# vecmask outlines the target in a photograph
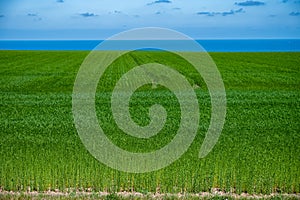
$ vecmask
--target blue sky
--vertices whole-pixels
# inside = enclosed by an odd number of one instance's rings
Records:
[[[300,38],[300,0],[213,0],[109,0],[0,0],[0,39],[104,39],[116,33],[133,28],[138,28],[151,26],[169,28],[182,32],[196,39],[253,38]]]

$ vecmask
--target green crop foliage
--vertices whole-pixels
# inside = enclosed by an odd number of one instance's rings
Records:
[[[163,105],[169,114],[165,126],[161,132],[149,139],[137,139],[123,133],[114,122],[110,107],[110,99],[111,91],[119,78],[131,68],[149,62],[157,62],[171,67],[183,74],[195,89],[199,102],[201,119],[197,136],[189,149],[181,158],[165,168],[155,172],[139,174],[120,172],[104,165],[91,156],[81,142],[74,125],[72,113],[72,91],[76,75],[82,62],[89,52],[81,51],[0,51],[0,187],[6,190],[21,191],[34,190],[41,191],[58,189],[64,191],[71,189],[114,192],[123,191],[137,191],[143,193],[159,191],[165,193],[187,192],[192,193],[207,191],[216,188],[226,191],[269,194],[273,192],[286,193],[300,193],[300,124],[300,53],[210,53],[219,69],[226,87],[227,99],[227,111],[226,122],[218,143],[206,158],[198,159],[198,153],[210,121],[210,99],[206,86],[201,77],[188,63],[179,57],[167,52],[132,52],[121,57],[108,68],[99,82],[96,95],[96,107],[98,120],[110,140],[121,148],[134,152],[146,152],[153,151],[169,143],[176,133],[180,119],[179,106],[175,96],[166,88],[160,86],[153,88],[149,85],[142,87],[135,92],[130,101],[130,112],[134,121],[140,125],[149,123],[148,108],[155,103]]]

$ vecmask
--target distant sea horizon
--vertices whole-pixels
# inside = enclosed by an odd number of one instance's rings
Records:
[[[206,51],[211,52],[300,52],[300,39],[208,39],[206,40],[202,39],[200,40],[196,40]],[[92,50],[104,40],[0,40],[0,50]]]

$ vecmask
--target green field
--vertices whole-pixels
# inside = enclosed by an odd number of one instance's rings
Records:
[[[41,191],[58,189],[63,192],[70,188],[86,190],[115,192],[124,191],[135,191],[143,193],[159,191],[163,193],[176,193],[181,192],[196,193],[216,188],[228,192],[232,191],[239,194],[243,192],[268,194],[276,192],[281,193],[300,193],[300,53],[210,53],[219,69],[225,85],[227,97],[227,115],[223,131],[217,144],[207,157],[199,160],[198,153],[210,121],[210,99],[206,86],[197,72],[183,59],[166,52],[133,52],[118,59],[107,69],[99,84],[96,95],[96,109],[99,122],[109,137],[116,145],[133,152],[146,152],[153,151],[169,143],[176,132],[180,118],[179,104],[174,95],[167,89],[163,87],[152,88],[146,85],[138,90],[132,97],[130,104],[130,111],[135,122],[141,125],[149,124],[148,108],[155,103],[159,103],[165,107],[168,112],[167,123],[160,133],[149,139],[136,139],[123,133],[115,124],[110,108],[110,94],[117,80],[127,71],[135,66],[154,61],[174,68],[184,75],[195,90],[200,106],[200,121],[198,133],[190,148],[181,158],[165,168],[155,172],[138,174],[119,172],[108,167],[96,160],[83,146],[75,128],[72,112],[72,96],[73,86],[79,67],[89,52],[73,51],[0,51],[0,186],[3,190],[24,191],[29,189]]]

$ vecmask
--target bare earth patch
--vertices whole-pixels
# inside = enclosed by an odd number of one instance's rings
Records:
[[[37,191],[28,191],[24,192],[6,191],[0,189],[0,199],[300,199],[300,193],[294,194],[286,194],[274,193],[266,195],[262,194],[253,194],[243,193],[239,194],[233,193],[229,193],[221,191],[216,188],[210,192],[190,193],[179,193],[175,194],[169,193],[151,193],[129,192],[124,191],[112,193],[106,192],[93,192],[89,190],[83,191],[78,190],[74,191],[70,190],[66,192],[59,191],[59,190],[39,192]]]

